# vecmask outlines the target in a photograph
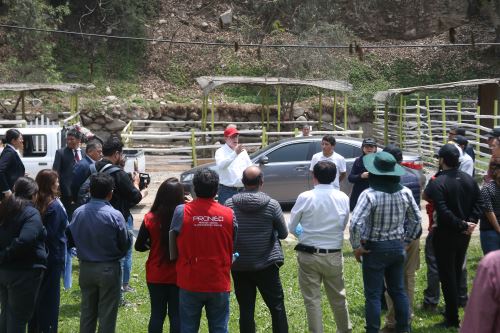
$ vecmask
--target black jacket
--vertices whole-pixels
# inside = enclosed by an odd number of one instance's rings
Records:
[[[120,211],[126,221],[130,213],[130,208],[136,205],[142,200],[142,196],[139,190],[134,186],[132,181],[128,174],[121,169],[120,170],[112,173],[111,174],[115,182],[114,192],[110,203],[114,208]],[[112,164],[112,162],[103,158],[101,161],[96,162],[95,166],[98,173],[106,164]]]
[[[477,222],[481,214],[480,192],[479,187],[471,176],[455,168],[450,170],[441,171],[437,177],[426,186],[425,193],[433,202],[437,216],[437,228],[457,232],[461,232],[467,230],[468,226],[464,221]]]
[[[18,154],[12,147],[7,145],[3,150],[0,156],[0,193],[5,191],[12,190],[13,186],[17,179],[25,175],[25,168]]]
[[[41,268],[46,268],[47,256],[47,252],[45,246],[46,231],[43,225],[39,211],[34,207],[32,203],[27,203],[23,210],[11,219],[0,225],[0,269],[18,269]]]
[[[351,192],[350,199],[350,211],[353,211],[357,203],[359,197],[362,192],[369,187],[368,179],[361,178],[361,174],[367,171],[364,165],[363,159],[364,155],[363,155],[355,159],[351,171],[348,177],[348,181],[354,184]]]
[[[75,158],[73,150],[67,147],[57,150],[56,153],[54,163],[52,169],[58,172],[59,176],[59,180],[61,193],[61,198],[71,200],[71,186],[73,175],[73,170],[75,163]],[[82,149],[81,153],[82,159],[86,156]]]
[[[235,246],[235,251],[239,253],[239,258],[232,264],[232,270],[239,271],[252,271],[261,270],[273,264],[281,265],[284,261],[284,257],[279,240],[287,238],[288,232],[281,208],[278,202],[262,192],[254,192],[246,191],[235,195],[226,201],[226,206],[233,209],[238,225],[237,236]]]

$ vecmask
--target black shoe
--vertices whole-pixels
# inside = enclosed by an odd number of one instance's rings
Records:
[[[456,329],[460,328],[460,327],[459,323],[451,323],[445,320],[445,321],[439,323],[434,326],[437,328],[458,328]]]
[[[438,312],[438,308],[437,304],[427,303],[424,302],[422,306],[422,309],[425,311],[429,312],[436,313]]]

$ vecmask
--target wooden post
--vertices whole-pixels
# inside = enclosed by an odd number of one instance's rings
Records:
[[[280,132],[281,110],[281,91],[280,86],[277,86],[277,132]]]
[[[322,129],[322,113],[323,109],[322,104],[322,92],[320,89],[319,94],[319,121],[318,130],[321,131]]]
[[[265,125],[264,114],[265,105],[264,94],[265,94],[261,89],[260,93],[261,99],[261,125],[263,129]]]
[[[348,96],[346,95],[344,95],[344,130],[345,132],[348,128],[347,127],[347,112],[348,100]]]
[[[196,167],[197,165],[197,158],[196,147],[195,130],[193,127],[191,130],[191,140],[192,153],[193,167]]]
[[[458,123],[461,124],[462,122],[462,96],[460,95],[458,100],[457,107],[458,119]]]
[[[399,142],[399,146],[402,147],[403,140],[402,135],[402,123],[403,105],[403,96],[404,95],[400,94],[400,102],[398,115],[399,119],[398,124],[398,132]]]
[[[441,100],[442,124],[442,130],[443,140],[443,144],[446,144],[447,140],[446,121],[446,107],[445,100],[443,97]]]
[[[26,112],[25,105],[25,93],[23,90],[20,94],[21,98],[21,104],[22,118],[25,119],[26,119],[26,117],[25,110]]]
[[[266,130],[269,130],[270,117],[269,100],[269,89],[270,88],[266,87],[265,92],[265,96],[266,114]]]
[[[416,107],[417,115],[417,142],[419,155],[421,152],[421,121],[420,116],[421,118],[420,109],[420,98],[418,94],[417,95],[417,103]]]
[[[388,103],[386,100],[384,110],[384,145],[388,145],[389,142],[388,137]]]
[[[206,113],[208,101],[208,95],[204,95],[203,98],[202,110],[201,121],[201,127],[202,131],[206,131]]]
[[[476,151],[479,155],[480,149],[480,119],[481,109],[479,105],[477,106],[476,121]]]
[[[336,120],[337,102],[337,93],[335,90],[334,94],[333,105],[333,130],[336,130]]]
[[[296,137],[299,133],[299,129],[298,128],[294,128],[294,137]]]
[[[495,100],[494,103],[494,127],[497,127],[498,123],[498,118],[497,120],[498,114],[498,100]]]
[[[403,97],[403,117],[402,128],[403,128],[403,125],[407,123],[406,114],[406,110],[407,102],[406,97]],[[402,141],[401,149],[404,149],[406,145],[406,134],[404,130],[402,129]]]
[[[425,101],[427,113],[427,119],[429,134],[429,142],[430,146],[431,154],[434,154],[433,141],[432,125],[430,111],[430,107],[429,98],[427,95]]]
[[[214,129],[214,121],[215,105],[215,94],[212,94],[211,113],[211,130],[213,133]]]

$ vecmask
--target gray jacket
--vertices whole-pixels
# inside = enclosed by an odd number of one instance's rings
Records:
[[[235,195],[226,201],[226,205],[234,210],[235,215],[238,222],[238,229],[235,247],[235,251],[239,253],[239,257],[235,261],[232,266],[232,270],[239,271],[252,271],[261,270],[273,264],[283,265],[284,258],[279,239],[285,239],[288,234],[287,228],[280,205],[276,200],[272,199],[265,193],[256,191],[245,191]]]

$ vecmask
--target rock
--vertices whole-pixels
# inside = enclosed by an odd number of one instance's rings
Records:
[[[328,113],[325,113],[324,110],[321,118],[323,122],[330,122],[334,119],[333,118],[332,114]]]
[[[156,92],[154,92],[152,93],[152,97],[155,101],[156,100],[160,98]]]
[[[203,31],[207,31],[209,27],[209,24],[206,22],[202,22],[201,24],[201,28]]]
[[[111,88],[108,86],[106,86],[105,91],[110,94],[111,92]]]
[[[122,116],[122,112],[118,109],[113,109],[113,111],[111,113],[114,118],[120,117]]]
[[[193,111],[193,113],[192,111],[189,115],[189,118],[196,121],[200,119],[201,118],[199,113]]]
[[[31,100],[31,104],[35,107],[41,107],[43,103],[43,101],[41,99],[35,98]]]
[[[12,106],[12,103],[9,101],[7,100],[3,102],[3,105],[6,106]]]
[[[102,126],[96,123],[91,123],[86,127],[90,130],[94,132],[102,129]]]
[[[157,22],[160,24],[166,24],[168,21],[165,19],[161,19]],[[172,16],[174,15],[173,13]]]
[[[104,117],[96,117],[93,122],[96,124],[101,125],[105,125],[106,123],[106,121]]]
[[[90,124],[92,124],[92,119],[86,115],[84,114],[80,114],[80,118],[82,122],[83,125],[86,126]]]
[[[296,121],[304,121],[304,122],[308,120],[304,115],[302,115],[298,117],[297,116]]]
[[[160,105],[162,106],[166,106],[168,104],[166,102],[162,101],[160,101]]]
[[[123,129],[127,124],[122,120],[118,119],[114,119],[113,121],[109,122],[105,125],[106,129],[110,130],[111,131],[119,131]]]
[[[104,99],[105,102],[112,102],[118,100],[118,97],[117,97],[113,95],[108,95],[110,96],[106,96]]]
[[[293,117],[296,118],[297,118],[304,115],[305,111],[303,108],[299,107],[295,107],[293,111]]]
[[[222,28],[224,28],[232,24],[233,14],[231,9],[229,9],[229,10],[223,13],[219,16],[219,21],[221,29]]]

